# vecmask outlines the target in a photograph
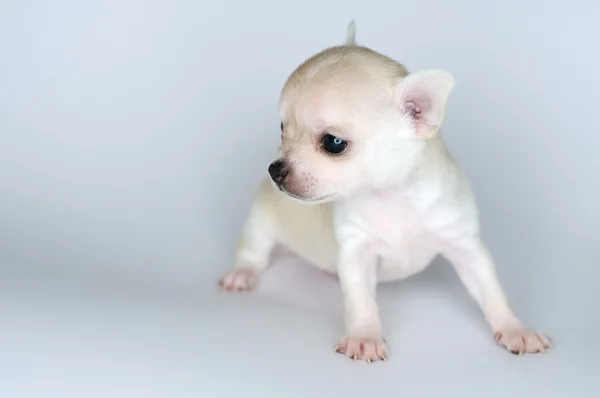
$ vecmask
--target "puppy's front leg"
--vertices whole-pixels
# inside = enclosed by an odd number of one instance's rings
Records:
[[[251,290],[256,284],[263,271],[267,268],[271,253],[276,243],[276,234],[272,217],[267,208],[262,197],[260,195],[252,205],[247,219],[244,225],[242,234],[238,243],[235,264],[233,268],[221,278],[219,282],[222,288],[228,291],[244,291]]]
[[[496,341],[504,346],[510,351],[515,354],[543,352],[547,348],[551,347],[550,343],[547,338],[540,333],[527,329],[515,315],[509,305],[502,287],[497,276],[493,260],[487,248],[478,236],[468,238],[453,244],[444,251],[445,257],[451,261],[461,280],[470,294],[478,303],[482,309],[487,320],[493,330]]]
[[[346,332],[345,336],[339,341],[336,347],[336,351],[344,354],[353,359],[360,359],[368,362],[387,359],[387,347],[381,333],[381,325],[376,297],[377,271],[377,255],[364,244],[356,239],[344,239],[340,244],[340,250],[338,268],[338,274],[344,297]]]

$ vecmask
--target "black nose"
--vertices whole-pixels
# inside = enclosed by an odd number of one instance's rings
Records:
[[[284,162],[280,160],[277,160],[269,165],[268,171],[272,179],[277,183],[281,184],[289,173],[289,171]]]

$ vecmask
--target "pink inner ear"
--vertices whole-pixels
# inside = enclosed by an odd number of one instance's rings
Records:
[[[410,115],[414,120],[419,121],[423,121],[425,117],[425,113],[428,111],[429,105],[428,101],[423,99],[415,98],[410,98],[404,101],[404,112]]]

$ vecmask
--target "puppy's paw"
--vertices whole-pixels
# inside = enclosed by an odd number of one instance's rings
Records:
[[[335,348],[336,352],[344,354],[349,358],[356,360],[363,360],[369,363],[380,360],[387,360],[388,353],[387,344],[382,338],[374,339],[370,339],[347,337],[343,337],[338,343]]]
[[[497,343],[503,345],[512,353],[516,355],[522,355],[525,353],[536,353],[543,352],[547,349],[552,348],[550,341],[545,336],[540,333],[522,328],[513,328],[501,330],[495,333],[494,337]]]
[[[257,284],[259,277],[259,272],[250,268],[239,268],[232,270],[220,279],[219,284],[224,290],[231,292],[248,291],[253,289]]]

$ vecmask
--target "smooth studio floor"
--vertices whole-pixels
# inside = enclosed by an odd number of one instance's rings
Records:
[[[370,364],[350,361],[332,350],[342,331],[341,295],[336,280],[313,269],[287,254],[281,254],[255,293],[232,295],[220,292],[208,277],[196,289],[97,279],[11,273],[2,276],[0,288],[0,396],[4,398],[135,397],[354,397],[377,396],[421,397],[597,397],[600,390],[600,352],[594,330],[584,330],[561,324],[560,319],[535,325],[554,339],[555,349],[543,355],[517,357],[496,346],[479,312],[447,265],[439,261],[424,273],[404,282],[381,286],[380,301],[386,336],[391,349],[389,362]],[[537,319],[534,314],[521,314],[528,321]]]

